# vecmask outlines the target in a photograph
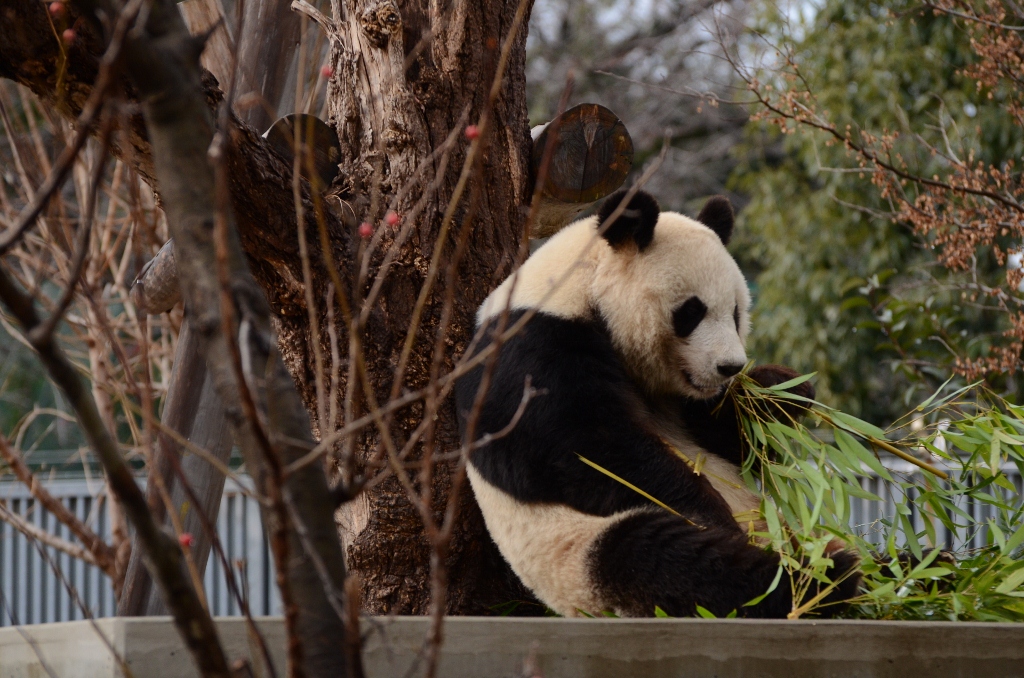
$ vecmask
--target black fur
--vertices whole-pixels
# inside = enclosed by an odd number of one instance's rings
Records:
[[[694,616],[698,604],[721,618],[736,610],[739,616],[763,618],[784,618],[793,608],[793,593],[790,578],[784,573],[775,589],[755,606],[743,606],[766,592],[778,572],[779,558],[777,554],[751,546],[743,533],[718,527],[699,529],[668,513],[652,511],[627,517],[602,535],[593,555],[591,568],[598,588],[611,598],[615,607],[631,616],[651,616],[656,605],[672,616]],[[823,601],[822,614],[829,617],[837,608],[833,604],[855,595],[860,579],[854,575],[845,578]],[[825,574],[834,582],[857,566],[857,558],[851,554],[841,551],[832,555],[834,565]],[[805,600],[814,597],[821,589],[813,584],[805,595]]]
[[[607,198],[598,212],[598,225],[606,227],[602,235],[612,246],[617,248],[631,242],[635,244],[640,252],[652,242],[654,230],[660,214],[660,208],[655,198],[646,192],[637,191],[621,214],[612,223],[605,225],[608,219],[627,195],[628,190],[620,190]]]
[[[568,320],[540,313],[502,347],[476,429],[476,437],[504,429],[518,410],[527,376],[545,394],[530,402],[514,430],[472,453],[472,464],[487,481],[522,502],[565,505],[591,515],[608,516],[627,509],[648,509],[621,521],[602,535],[593,552],[590,566],[594,584],[620,610],[635,616],[652,616],[656,604],[672,615],[692,615],[698,604],[722,616],[737,608],[743,616],[782,617],[792,609],[792,591],[787,577],[757,606],[744,609],[743,604],[765,592],[778,570],[779,556],[750,544],[725,502],[703,475],[698,476],[661,441],[651,423],[649,404],[626,372],[603,324],[596,320]],[[711,416],[716,403],[678,399],[679,417],[704,448],[739,464],[742,454],[735,415]],[[462,424],[475,399],[484,369],[483,364],[460,379],[456,387],[457,406]],[[633,490],[580,461],[580,454],[652,495],[680,513],[682,517],[664,511]],[[843,600],[854,594],[860,578],[853,576],[826,600]],[[856,566],[856,557],[842,552],[836,555],[835,573],[843,573]],[[510,325],[523,315],[521,311],[511,314]]]
[[[705,204],[696,220],[712,229],[720,238],[725,245],[730,241],[734,225],[734,211],[727,197],[721,196],[712,196]]]
[[[675,335],[681,338],[687,337],[696,329],[707,313],[707,307],[699,297],[693,296],[688,299],[673,311],[672,319]]]

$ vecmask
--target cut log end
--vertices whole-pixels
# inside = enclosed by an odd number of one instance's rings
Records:
[[[631,169],[633,160],[633,147],[630,135],[621,120],[607,108],[596,104],[581,104],[568,110],[545,127],[535,138],[532,153],[532,174],[535,184],[540,175],[547,146],[551,144],[550,157],[541,189],[542,205],[532,237],[546,237],[565,225],[592,203],[610,194],[620,187]]]
[[[181,299],[172,241],[168,241],[160,250],[155,257],[145,264],[132,286],[131,299],[142,312],[153,315],[170,311]]]

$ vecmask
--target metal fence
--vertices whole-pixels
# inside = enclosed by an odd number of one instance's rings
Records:
[[[925,520],[931,520],[936,537],[936,543],[930,546],[957,552],[985,547],[988,537],[988,531],[985,525],[995,517],[995,509],[991,506],[963,496],[956,506],[972,518],[973,528],[959,528],[956,532],[949,531],[940,521],[922,514],[913,503],[908,502],[910,510],[909,520],[915,531],[919,533],[925,529]],[[861,479],[861,487],[881,498],[882,502],[858,498],[851,498],[851,526],[869,542],[880,544],[884,541],[880,520],[893,518],[896,513],[896,505],[904,499],[897,494],[899,490],[873,473],[866,473]],[[1002,488],[991,487],[988,491],[992,493],[1002,492],[1002,498],[1008,505],[1019,506],[1024,496],[1024,480],[1018,468],[1013,463],[1007,463],[1000,468],[1016,490],[1012,493]],[[918,487],[925,485],[921,470],[907,462],[893,457],[885,457],[882,464],[895,476],[912,477]],[[960,523],[964,519],[959,516],[955,522]],[[902,540],[897,540],[897,546],[902,545]]]
[[[41,623],[84,619],[88,614],[94,617],[114,616],[116,609],[110,580],[99,569],[26,537],[8,523],[0,522],[0,626]],[[217,530],[226,555],[254,615],[281,614],[280,600],[274,581],[273,563],[262,528],[258,505],[229,478],[217,520]],[[110,538],[110,528],[103,483],[84,479],[62,479],[46,483],[47,489],[73,513],[104,538]],[[33,500],[26,487],[18,482],[0,481],[0,499],[10,511],[37,528],[72,542],[78,543],[64,526]],[[214,616],[237,616],[240,611],[226,584],[225,574],[219,560],[212,552],[205,576],[205,590]]]
[[[107,577],[98,569],[27,538],[8,524],[0,522],[0,626],[84,619],[86,609],[94,617],[111,616],[116,612],[112,590]],[[254,615],[281,614],[280,600],[274,581],[273,564],[261,523],[258,506],[229,478],[217,521],[218,533],[228,559],[239,578]],[[47,487],[68,509],[106,539],[110,533],[102,482],[79,479],[64,479],[47,482]],[[894,516],[897,499],[889,485],[876,476],[868,475],[862,478],[862,487],[884,499],[881,503],[863,499],[851,499],[851,526],[872,541],[881,542],[880,520]],[[75,543],[74,537],[50,514],[37,505],[23,484],[5,480],[0,483],[0,498],[9,510],[40,529]],[[206,591],[214,616],[237,616],[241,612],[230,594],[220,562],[212,553],[205,575]],[[934,525],[939,547],[954,550],[983,547],[986,536],[984,529],[952,533],[939,523]],[[960,507],[981,525],[992,517],[990,507],[965,500]],[[896,459],[885,459],[885,466],[897,474],[914,475],[917,468]],[[1017,490],[1016,503],[1024,493],[1024,480],[1014,466],[1003,469]],[[910,520],[916,530],[922,530],[927,517],[912,509]]]

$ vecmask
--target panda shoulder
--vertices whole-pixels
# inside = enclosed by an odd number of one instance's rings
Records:
[[[511,310],[533,309],[566,319],[585,317],[590,311],[590,286],[598,259],[610,247],[596,233],[596,217],[589,217],[570,224],[554,235],[525,261],[523,265],[490,294],[478,311],[477,322],[481,324],[501,314],[507,306]]]

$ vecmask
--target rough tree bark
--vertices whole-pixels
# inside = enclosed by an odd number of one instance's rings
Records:
[[[444,143],[454,126],[480,120],[519,1],[442,3],[428,0],[409,0],[402,3],[346,0],[327,28],[332,38],[330,62],[334,75],[328,87],[329,117],[343,143],[342,174],[352,195],[371,197],[360,218],[377,223],[389,207],[400,215],[409,215],[423,191],[413,191],[395,201],[396,194]],[[448,258],[459,227],[472,229],[472,243],[458,270],[445,369],[449,369],[472,332],[475,311],[488,292],[508,273],[518,250],[529,192],[531,142],[525,104],[525,26],[524,22],[515,37],[486,143],[482,174],[474,177],[481,207],[468,221],[469,199],[462,198],[448,242],[436,243],[443,214],[462,170],[466,143],[457,144],[437,191],[424,208],[409,243],[404,245],[384,285],[381,303],[371,313],[364,334],[370,380],[378,396],[393,392],[393,375],[435,244],[444,248]],[[393,477],[344,508],[350,567],[362,576],[364,609],[370,612],[426,613],[429,601],[428,548],[418,515]],[[448,550],[449,591],[447,608],[450,613],[482,613],[491,605],[524,596],[487,535],[478,509],[467,492],[462,500],[461,519]],[[442,275],[428,297],[402,388],[423,388],[429,379],[431,356],[446,291]],[[282,322],[282,335],[291,351],[290,363],[311,412],[315,410],[310,340],[306,323]],[[435,431],[438,450],[457,449],[459,437],[453,402],[442,407]],[[433,495],[439,520],[448,496],[450,472],[437,471]],[[418,424],[417,407],[396,416],[400,441]],[[360,450],[364,455],[374,448],[376,440],[369,436]],[[390,245],[387,232],[380,253]],[[337,258],[352,257],[339,249]]]

